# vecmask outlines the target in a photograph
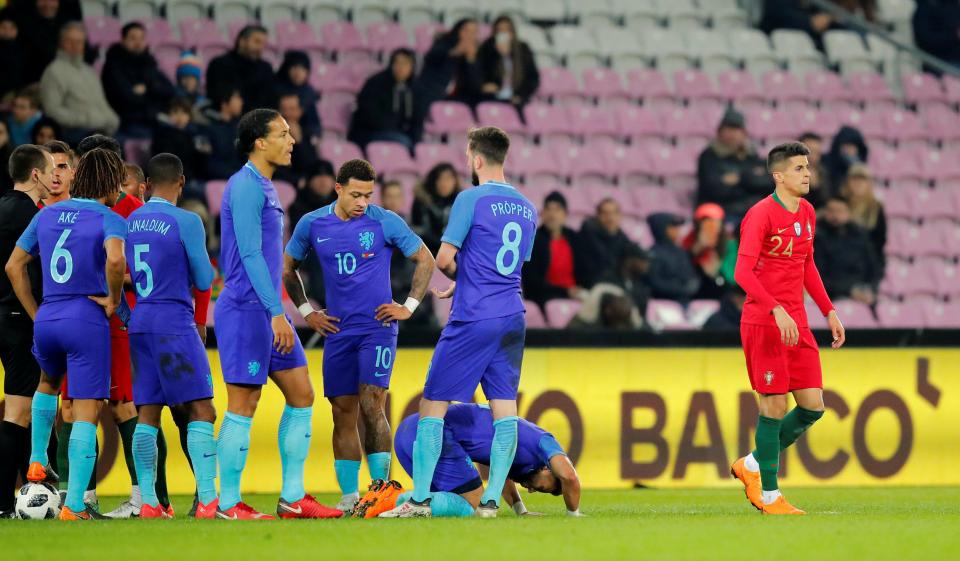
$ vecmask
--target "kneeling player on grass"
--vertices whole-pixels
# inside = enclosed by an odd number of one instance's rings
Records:
[[[212,400],[211,374],[203,340],[213,272],[205,247],[205,231],[198,215],[176,207],[185,181],[181,160],[173,154],[163,153],[152,158],[147,166],[152,194],[150,201],[129,216],[126,252],[139,302],[132,312],[129,329],[137,375],[133,387],[134,398],[139,411],[139,419],[133,438],[134,458],[143,504],[139,514],[141,518],[171,518],[169,512],[159,503],[155,488],[158,451],[157,439],[163,405],[185,404],[190,419],[187,439],[197,484],[198,497],[197,518],[215,518],[217,509],[216,478],[216,448],[213,423],[216,415]]]
[[[473,515],[484,492],[480,475],[474,465],[489,466],[494,433],[491,411],[488,406],[464,403],[452,405],[445,414],[442,452],[437,464],[430,490],[431,515],[435,517],[463,517]],[[518,419],[518,441],[516,451],[502,495],[518,515],[530,514],[525,507],[513,481],[531,491],[562,495],[569,515],[580,516],[580,483],[575,468],[553,435],[525,419]],[[395,449],[398,460],[409,475],[413,470],[413,451],[419,415],[414,414],[401,421],[395,439]],[[408,500],[413,492],[408,492],[397,498],[397,506]],[[391,511],[380,516],[390,518]]]
[[[809,192],[810,170],[808,160],[809,151],[805,145],[794,142],[775,146],[768,155],[768,167],[776,185],[774,193],[753,206],[743,219],[735,275],[737,283],[748,293],[741,319],[741,337],[752,388],[760,395],[759,416],[755,438],[756,450],[734,463],[730,472],[744,484],[747,497],[754,506],[766,514],[805,514],[788,503],[778,490],[777,476],[780,452],[792,444],[823,415],[822,374],[817,344],[808,325],[804,304],[805,288],[826,318],[833,337],[832,347],[838,349],[845,343],[845,331],[827,294],[813,258],[816,215],[813,206],[801,197]],[[787,414],[787,392],[793,393],[797,406]]]

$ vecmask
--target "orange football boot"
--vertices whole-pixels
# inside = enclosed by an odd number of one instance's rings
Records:
[[[375,479],[370,485],[367,492],[361,497],[352,510],[344,514],[356,518],[364,518],[364,514],[368,508],[374,504],[380,491],[384,488],[387,482],[381,479]]]
[[[780,515],[806,515],[805,511],[797,508],[788,503],[785,498],[781,495],[773,503],[767,504],[763,504],[761,509],[763,514]]]
[[[108,519],[89,507],[81,511],[75,512],[65,505],[61,509],[58,519],[64,521],[74,521],[97,520]]]
[[[49,465],[45,466],[38,462],[34,462],[29,465],[27,473],[27,480],[31,482],[42,482],[49,483],[55,486],[59,483],[59,477]]]
[[[744,491],[746,496],[752,505],[759,510],[762,510],[762,489],[760,476],[760,472],[753,472],[747,469],[745,465],[745,457],[736,460],[732,465],[730,472],[732,476],[740,481],[744,486]]]
[[[398,497],[405,491],[399,482],[392,480],[385,483],[377,493],[374,499],[365,510],[363,514],[363,518],[374,518],[384,512],[395,509]]]

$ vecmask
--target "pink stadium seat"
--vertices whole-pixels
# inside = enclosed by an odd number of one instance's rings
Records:
[[[319,52],[324,50],[323,44],[317,36],[313,28],[309,23],[301,21],[284,20],[278,21],[274,24],[275,32],[274,43],[283,50],[301,50],[311,52]]]
[[[573,187],[565,188],[559,191],[567,198],[569,212],[571,217],[589,217],[594,215],[597,201],[591,198],[591,190],[577,186]]]
[[[805,301],[805,309],[808,321],[808,324],[811,329],[828,329],[828,323],[815,303],[808,297]],[[846,322],[846,318],[842,318],[842,321]]]
[[[860,130],[868,139],[873,138],[886,138],[887,129],[884,121],[885,117],[885,111],[879,111],[867,110],[863,111],[854,109],[840,114],[840,120],[841,124],[850,125]]]
[[[891,111],[884,111],[885,138],[895,141],[901,144],[907,141],[911,141],[920,140],[926,143],[929,133],[915,112],[899,109]]]
[[[547,146],[529,145],[522,145],[517,149],[512,149],[509,155],[509,169],[514,173],[521,175],[526,185],[547,180],[555,182],[562,180],[565,172],[561,170],[553,153]]]
[[[359,88],[351,72],[345,65],[329,62],[322,63],[313,65],[310,76],[310,84],[324,97],[331,93],[339,92],[353,94],[357,92]]]
[[[915,217],[924,220],[928,220],[940,218],[954,219],[958,214],[958,210],[955,206],[954,193],[946,190],[934,190],[921,188],[914,191],[913,209]]]
[[[612,69],[599,67],[585,69],[582,74],[583,82],[583,92],[607,103],[611,101],[621,102],[630,100],[631,94],[625,89],[623,81],[618,73]]]
[[[320,28],[320,36],[324,45],[337,54],[337,60],[342,63],[348,63],[359,60],[369,60],[371,51],[366,45],[360,32],[352,23],[347,21],[338,20],[325,22]]]
[[[675,72],[673,76],[674,86],[674,91],[676,95],[687,99],[723,99],[708,75],[701,71],[689,68]]]
[[[543,314],[539,306],[535,303],[529,300],[524,300],[526,327],[529,329],[543,329],[547,328],[547,324]]]
[[[938,266],[932,267],[938,294],[956,301],[960,301],[960,268],[959,266],[951,261],[941,260]]]
[[[955,251],[942,243],[941,230],[935,226],[920,226],[911,223],[901,230],[894,233],[898,239],[892,244],[891,251],[895,250],[897,255],[908,256],[949,256]]]
[[[663,129],[659,113],[657,110],[647,107],[643,107],[632,105],[618,109],[616,119],[619,129],[619,134],[623,137],[633,139],[650,136],[663,136],[665,131]]]
[[[925,326],[926,320],[924,312],[921,308],[912,305],[891,300],[880,300],[877,305],[877,315],[879,326],[887,328],[921,328]]]
[[[170,26],[166,19],[153,17],[155,18],[143,18],[139,20],[146,30],[147,41],[155,55],[158,47],[171,44],[178,43],[175,39]]]
[[[396,174],[406,173],[415,175],[419,173],[417,165],[412,159],[408,150],[404,145],[394,142],[376,141],[369,143],[366,147],[366,151],[369,161],[382,175],[389,176]]]
[[[687,309],[687,315],[688,321],[693,328],[701,328],[709,318],[719,310],[720,306],[720,302],[716,300],[692,300]]]
[[[717,77],[717,90],[721,97],[726,100],[735,102],[739,107],[747,107],[753,102],[763,102],[765,97],[752,74],[746,71],[738,70],[722,71]]]
[[[664,122],[663,124],[665,132],[669,135],[677,137],[701,137],[705,139],[711,138],[716,130],[717,122],[707,122],[702,113],[694,108],[681,108],[677,107],[663,112]]]
[[[936,182],[944,184],[960,180],[960,153],[956,152],[929,150],[922,150],[917,152],[920,160],[920,166],[924,177]]]
[[[675,181],[687,179],[691,179],[695,176],[697,162],[695,158],[690,158],[689,155],[677,149],[668,147],[664,147],[651,155],[651,162],[654,173],[668,183]]]
[[[442,163],[448,163],[453,165],[458,170],[464,167],[463,163],[465,156],[458,149],[451,145],[435,143],[427,143],[423,142],[416,145],[415,150],[415,158],[420,174],[424,176],[435,166]],[[512,163],[515,152],[511,151],[510,157]]]
[[[322,138],[320,145],[320,154],[323,158],[332,162],[337,169],[345,162],[352,159],[363,159],[363,154],[359,147],[351,142],[327,138]]]
[[[448,321],[452,306],[452,298],[442,299],[436,297],[431,294],[434,304],[434,313],[440,326],[442,327],[446,325]],[[444,289],[449,285],[449,280],[444,284],[437,285],[437,288]],[[432,282],[430,286],[434,286]]]
[[[902,151],[879,146],[870,153],[870,167],[872,172],[876,177],[896,184],[908,181],[920,181],[924,175],[914,153],[910,151]],[[888,209],[888,213],[892,211],[903,216],[912,216],[910,209],[911,199],[905,195],[901,189],[897,189],[886,196],[892,197],[888,206],[896,205],[897,208]]]
[[[891,102],[896,99],[887,82],[882,74],[870,73],[858,73],[849,77],[849,86],[854,99],[860,100],[865,102],[886,101]]]
[[[274,180],[273,183],[276,190],[280,205],[285,210],[291,205],[296,197],[296,188],[289,183],[281,180]]]
[[[792,118],[797,127],[797,130],[804,131],[810,131],[826,137],[832,136],[838,130],[839,126],[835,113],[816,109],[808,107],[803,107],[792,110]]]
[[[687,320],[683,307],[675,301],[665,300],[651,299],[648,304],[647,311],[647,320],[651,327],[656,331],[667,330],[677,330],[690,329],[691,327]]]
[[[406,31],[400,24],[390,21],[382,21],[369,24],[366,28],[366,44],[373,52],[388,55],[394,50],[400,48],[412,48],[413,46]]]
[[[568,119],[574,130],[584,137],[585,141],[589,144],[591,140],[598,137],[615,138],[619,137],[619,127],[617,122],[619,110],[609,110],[603,106],[599,107],[587,105],[568,106]]]
[[[834,301],[834,306],[838,313],[844,323],[845,327],[853,329],[871,329],[877,327],[877,322],[874,318],[873,313],[867,305],[852,300],[844,299]]]
[[[926,327],[936,329],[955,329],[960,328],[960,300],[955,300],[948,303],[935,301],[928,301],[922,306]]]
[[[659,100],[673,102],[673,93],[669,84],[663,74],[654,69],[640,68],[628,70],[626,77],[627,89],[633,98],[640,99],[646,104]]]
[[[807,94],[810,99],[819,99],[823,101],[834,100],[842,100],[847,101],[853,99],[852,91],[845,85],[838,74],[830,71],[816,71],[806,74],[805,79],[805,85]]]
[[[918,107],[918,112],[922,120],[926,127],[926,132],[932,139],[943,140],[955,140],[960,139],[960,114],[948,107],[940,104],[923,104]]]
[[[212,216],[219,216],[223,197],[227,183],[227,181],[215,180],[206,182],[205,192],[208,208]]]
[[[608,151],[606,155],[606,161],[618,178],[621,186],[625,186],[640,183],[647,183],[654,177],[654,173],[647,150],[636,144],[628,146],[617,146]]]
[[[946,100],[946,94],[939,79],[931,74],[925,73],[917,73],[904,76],[902,80],[902,84],[904,92],[904,97],[909,103],[941,102]]]
[[[334,135],[341,139],[346,138],[348,131],[352,113],[354,109],[353,104],[350,100],[338,98],[335,96],[327,96],[317,104],[317,110],[323,124],[323,129],[324,135]]]
[[[517,134],[522,135],[526,133],[526,128],[524,124],[521,120],[517,109],[510,104],[498,102],[482,102],[478,104],[476,109],[478,124],[483,125],[490,125],[499,127],[509,134],[513,135]]]
[[[428,51],[439,34],[443,32],[445,28],[443,24],[436,22],[427,22],[417,26],[414,31],[414,47],[417,52],[424,53]]]
[[[198,49],[209,47],[224,47],[229,49],[231,44],[222,34],[219,28],[214,20],[203,18],[185,18],[179,21],[181,42],[186,47],[194,47]]]
[[[547,301],[545,307],[547,323],[551,328],[560,329],[565,328],[577,313],[581,306],[581,302],[577,300],[567,299],[555,299]]]
[[[87,41],[92,45],[97,47],[104,48],[120,40],[121,23],[115,18],[103,16],[84,17],[84,24],[87,34]]]
[[[550,146],[554,151],[557,163],[561,170],[572,179],[572,185],[577,186],[591,184],[609,184],[613,182],[614,172],[606,162],[602,152],[589,144],[583,146],[573,144],[565,146]]]
[[[567,69],[562,67],[548,67],[540,70],[540,86],[537,93],[537,98],[542,99],[549,99],[555,102],[562,102],[583,99],[584,95],[580,85],[573,73]]]
[[[895,297],[900,296],[926,294],[938,294],[938,288],[932,271],[924,264],[912,264],[908,262],[899,260],[891,260],[887,265],[885,277],[880,288],[881,293]]]
[[[787,111],[764,108],[758,108],[745,113],[748,134],[752,137],[775,140],[792,138],[796,136],[798,128],[791,113]]]
[[[569,121],[565,107],[557,105],[550,105],[540,102],[533,102],[525,107],[524,111],[527,127],[527,134],[538,137],[542,141],[562,137],[571,138],[576,132]]]
[[[807,93],[801,86],[796,76],[791,73],[779,70],[775,70],[765,74],[762,79],[762,87],[768,98],[782,102],[792,100],[798,100],[809,101],[810,99]]]
[[[465,135],[468,130],[475,125],[472,113],[466,104],[450,101],[437,101],[430,105],[430,116],[425,128],[427,133],[438,135],[449,134]]]
[[[626,216],[622,222],[622,229],[629,239],[637,243],[643,247],[650,247],[653,243],[653,238],[646,220],[635,220]]]
[[[949,257],[960,257],[960,224],[954,221],[939,221],[928,226],[931,234],[944,249],[944,256]],[[960,200],[960,194],[957,199]]]

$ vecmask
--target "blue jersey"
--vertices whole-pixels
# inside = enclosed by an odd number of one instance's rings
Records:
[[[17,246],[40,260],[43,277],[43,300],[35,321],[62,319],[80,319],[107,323],[101,307],[87,297],[108,294],[105,272],[106,257],[105,242],[112,238],[123,240],[126,234],[126,224],[123,218],[101,203],[90,199],[74,198],[44,208],[35,216],[17,242]]]
[[[464,403],[451,405],[444,419],[444,428],[450,430],[453,436],[473,462],[486,465],[490,464],[490,454],[494,433],[492,413],[488,406]],[[516,479],[549,465],[549,459],[556,455],[565,453],[553,435],[525,419],[518,419],[518,440],[516,454],[509,474],[512,479]]]
[[[334,213],[335,202],[305,215],[298,223],[286,248],[286,254],[299,261],[303,261],[311,249],[316,253],[323,271],[327,310],[328,315],[340,318],[340,332],[331,337],[382,330],[385,324],[375,319],[376,307],[393,301],[390,278],[390,267],[393,248],[398,248],[407,258],[416,253],[424,243],[397,214],[374,205],[368,205],[364,215],[344,221]],[[396,334],[397,322],[392,322],[391,328]]]
[[[525,311],[521,295],[521,263],[530,260],[538,218],[535,206],[512,186],[496,182],[487,183],[460,193],[453,204],[449,221],[441,240],[460,248],[457,259],[456,288],[449,321],[474,321],[508,316]]]
[[[179,208],[165,199],[153,197],[149,202],[132,213],[127,222],[127,240],[125,252],[137,298],[137,306],[133,311],[129,329],[131,333],[157,333],[180,334],[195,332],[192,286],[202,291],[210,287],[214,274],[205,246],[206,236],[202,222],[196,214]]]
[[[248,162],[229,179],[223,198],[221,213],[221,260],[224,271],[224,289],[220,296],[229,300],[238,309],[265,310],[275,317],[283,312],[280,298],[281,290],[283,239],[283,211],[276,191],[271,181],[262,175],[252,163]]]

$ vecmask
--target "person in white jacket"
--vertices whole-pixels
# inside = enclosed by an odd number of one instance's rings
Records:
[[[58,52],[55,59],[44,71],[40,83],[41,97],[45,114],[53,118],[64,127],[65,140],[76,141],[93,132],[115,133],[119,126],[119,117],[107,102],[100,79],[91,66],[84,61],[85,29],[80,22],[71,22],[64,25],[60,31]]]

